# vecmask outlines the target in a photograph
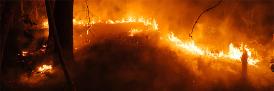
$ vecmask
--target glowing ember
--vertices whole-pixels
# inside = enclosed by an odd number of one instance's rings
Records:
[[[40,51],[44,53],[46,52],[47,45],[42,45],[42,48],[40,48]]]
[[[23,56],[27,56],[29,52],[27,51],[22,51],[21,55]]]
[[[53,69],[52,65],[44,65],[37,67],[37,69],[35,69],[35,70],[30,73],[32,74],[26,73],[20,76],[20,81],[25,84],[30,84],[32,85],[42,83],[40,82],[46,80],[47,77],[53,73]]]
[[[168,36],[169,41],[173,44],[180,48],[181,49],[185,50],[193,54],[209,57],[214,58],[218,58],[222,59],[222,58],[235,60],[240,61],[241,61],[242,53],[243,55],[243,50],[246,50],[248,55],[248,64],[251,65],[255,65],[255,64],[260,61],[253,56],[252,57],[252,53],[249,48],[248,49],[246,45],[241,44],[241,47],[239,48],[235,47],[232,43],[229,45],[229,49],[228,53],[225,53],[222,51],[218,53],[214,53],[208,50],[204,50],[204,49],[198,47],[194,42],[195,41],[185,42],[183,41],[178,38],[172,33],[171,32]]]
[[[47,20],[43,22],[42,25],[43,28],[48,28],[48,21]]]
[[[52,72],[52,65],[43,65],[39,67],[38,68],[37,72],[42,73]]]

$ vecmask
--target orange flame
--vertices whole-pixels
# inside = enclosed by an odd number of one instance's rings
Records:
[[[129,17],[127,18],[123,18],[119,20],[113,20],[109,19],[104,21],[98,18],[92,18],[91,21],[85,20],[80,20],[82,19],[76,20],[78,19],[73,19],[73,23],[74,25],[85,26],[91,26],[98,23],[113,24],[129,23],[141,23],[150,28],[152,29],[150,30],[156,30],[160,29],[158,27],[158,25],[155,19],[150,18],[138,17],[139,18],[135,17]],[[48,22],[46,19],[42,24],[43,28],[48,28]]]
[[[43,65],[39,67],[38,68],[37,72],[42,73],[52,72],[52,65]]]
[[[257,64],[259,61],[260,60],[253,56],[251,50],[245,45],[243,45],[242,43],[240,48],[235,47],[232,43],[228,45],[229,49],[228,52],[224,53],[224,51],[221,51],[217,53],[213,52],[209,50],[198,47],[193,40],[191,41],[183,41],[178,38],[172,33],[171,32],[168,36],[167,40],[169,40],[169,43],[176,46],[180,49],[185,50],[195,55],[205,56],[208,57],[218,59],[216,58],[225,59],[229,59],[234,60],[241,61],[242,53],[243,55],[243,50],[246,50],[248,55],[248,64],[253,65]],[[140,18],[133,17],[129,17],[127,18],[123,18],[119,20],[112,20],[110,19],[106,20],[102,20],[99,18],[92,18],[90,22],[88,20],[84,20],[78,19],[80,20],[74,19],[73,18],[73,23],[74,25],[83,26],[91,26],[98,23],[111,24],[133,23],[141,23],[147,27],[149,28],[146,30],[153,30],[157,31],[159,29],[158,26],[158,25],[155,19],[150,18],[138,17]],[[145,31],[143,29],[133,28],[129,31],[129,36],[135,36],[133,35],[140,33]],[[47,22],[46,20],[43,24],[44,27],[48,28]],[[86,34],[88,35],[89,34],[89,30],[86,30]],[[82,36],[81,34],[80,37]]]
[[[27,51],[22,51],[21,55],[23,56],[27,56],[29,52]]]
[[[135,28],[132,28],[129,32],[129,36],[134,36],[136,34],[143,32],[143,30]]]
[[[252,54],[251,50],[245,45],[241,44],[241,47],[239,48],[235,47],[231,42],[229,46],[229,51],[226,53],[225,53],[222,51],[218,53],[214,53],[209,50],[206,50],[198,47],[193,40],[189,42],[185,42],[176,37],[173,33],[170,33],[168,36],[168,38],[171,44],[173,44],[178,47],[178,48],[189,52],[196,55],[206,56],[212,58],[225,58],[234,60],[241,61],[242,53],[243,55],[243,50],[240,49],[242,48],[247,51],[248,57],[248,64],[251,65],[256,65],[259,60],[255,58]]]
[[[53,69],[52,65],[40,65],[42,66],[38,66],[37,69],[36,69],[33,71],[32,71],[31,75],[26,74],[26,73],[21,75],[20,78],[20,82],[24,83],[25,84],[30,84],[32,85],[42,83],[40,82],[46,79],[48,74],[52,74],[53,73]]]

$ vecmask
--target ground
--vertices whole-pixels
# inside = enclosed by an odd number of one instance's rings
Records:
[[[82,47],[75,51],[75,62],[67,62],[68,68],[77,91],[273,91],[274,80],[273,73],[268,73],[267,68],[249,66],[249,80],[245,81],[241,80],[241,63],[233,63],[221,61],[194,56],[183,52],[179,53],[170,49],[169,46],[159,46],[159,35],[155,34],[144,34],[133,36],[128,36],[127,32],[115,32],[115,34],[103,37],[100,41],[96,41],[87,46]],[[62,91],[66,86],[62,71],[58,65],[58,62],[54,66],[55,72],[52,74],[46,75],[46,78],[33,83],[21,82],[19,78],[25,72],[17,72],[17,69],[9,69],[14,71],[6,75],[17,75],[15,76],[5,76],[9,79],[5,84],[5,91]],[[94,32],[94,34],[103,34],[100,32],[104,32],[106,36],[105,31],[98,31],[101,30],[111,30],[110,33],[121,28],[107,28],[101,27],[99,30]],[[53,59],[52,57],[45,57],[44,60]],[[43,57],[36,59],[40,61]],[[30,80],[35,79],[30,76]],[[97,39],[102,37],[93,37]]]

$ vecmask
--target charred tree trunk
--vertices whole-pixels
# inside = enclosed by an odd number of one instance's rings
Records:
[[[69,73],[67,69],[64,61],[67,60],[73,60],[73,46],[72,31],[73,26],[72,21],[73,11],[73,0],[61,1],[56,0],[54,8],[53,7],[52,4],[53,3],[49,0],[45,0],[47,13],[49,23],[50,43],[53,43],[50,41],[53,41],[54,51],[57,51],[60,63],[64,72],[64,73],[69,89],[72,91],[75,89],[71,80]],[[53,8],[54,9],[54,13],[53,10]],[[56,19],[59,18],[61,19]]]
[[[11,31],[13,27],[11,27],[15,24],[16,18],[16,14],[18,7],[18,2],[17,0],[11,1],[7,0],[3,0],[0,2],[2,11],[1,9],[0,28],[1,28],[0,31],[0,72],[1,88],[0,90],[3,90],[3,72],[2,72],[4,67],[3,67],[7,62],[6,60],[4,63],[4,58],[14,58],[15,55],[16,57],[16,51],[17,47],[16,45],[16,41],[15,41],[17,37],[16,38],[17,33],[15,31]],[[8,42],[8,37],[11,38]]]
[[[55,3],[54,12],[54,16],[56,28],[59,31],[57,31],[60,41],[61,47],[63,48],[62,50],[64,54],[64,59],[68,61],[74,60],[73,59],[73,21],[72,23],[73,15],[73,0],[56,0]]]

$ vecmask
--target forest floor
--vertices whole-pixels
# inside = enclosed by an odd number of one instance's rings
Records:
[[[67,65],[76,89],[76,91],[274,91],[274,73],[264,64],[259,64],[257,67],[249,66],[248,71],[248,76],[247,80],[241,80],[241,63],[231,63],[194,56],[183,52],[179,53],[170,49],[168,46],[159,46],[160,37],[156,34],[145,34],[133,36],[128,36],[128,33],[123,32],[116,33],[103,38],[99,37],[95,37],[102,39],[99,41],[95,41],[90,45],[79,48],[75,53],[75,62],[67,62]],[[43,75],[43,78],[34,78],[31,71],[27,76],[27,80],[22,79],[22,75],[27,74],[26,70],[19,70],[25,68],[19,67],[8,69],[5,79],[7,79],[4,84],[4,91],[63,91],[66,86],[62,71],[59,65],[53,62],[54,73]],[[50,55],[44,55],[44,57],[39,56],[31,59],[36,61],[43,60],[52,60],[57,57]],[[95,36],[100,36],[105,28],[99,29],[100,30],[94,32]],[[47,61],[45,62],[39,62],[39,64],[44,63],[52,63]]]

